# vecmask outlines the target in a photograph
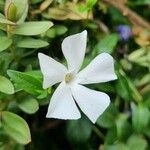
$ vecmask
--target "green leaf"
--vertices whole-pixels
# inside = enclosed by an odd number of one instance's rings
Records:
[[[12,43],[12,39],[11,39],[7,37],[3,36],[1,37],[0,38],[0,52],[7,49],[8,47],[9,49],[9,47]]]
[[[15,4],[17,7],[17,15],[18,19],[17,24],[22,24],[25,20],[27,16],[28,12],[29,4],[28,5],[28,0],[21,0],[23,1],[17,0],[13,0]]]
[[[126,144],[119,142],[121,143],[117,143],[116,146],[117,150],[129,150],[128,146]]]
[[[1,114],[1,116],[2,126],[7,134],[19,143],[22,144],[28,144],[31,140],[30,131],[28,125],[24,119],[17,115],[13,113],[7,111],[3,111]]]
[[[2,24],[15,25],[17,25],[15,23],[10,21],[5,18],[1,18],[0,16],[0,23]]]
[[[131,127],[127,120],[128,118],[127,114],[119,114],[118,119],[117,117],[116,123],[117,135],[118,139],[122,140],[126,140],[131,133],[132,129],[131,131]]]
[[[16,20],[17,7],[13,4],[15,3],[10,2],[8,7],[6,11],[7,19],[12,21],[15,22]]]
[[[82,118],[78,120],[69,121],[67,127],[67,132],[68,138],[71,142],[76,143],[82,143],[87,142],[87,141],[89,138],[91,134],[92,130],[92,125],[87,118]]]
[[[150,47],[146,46],[148,47],[144,47],[134,51],[129,55],[128,56],[128,60],[134,63],[135,63],[140,66],[147,67],[149,68],[150,64],[150,62],[148,61],[150,57],[150,55],[149,51]]]
[[[7,29],[7,25],[3,24],[0,23],[0,30],[6,31]]]
[[[104,150],[132,150],[130,149],[129,149],[127,145],[121,142],[116,141],[114,145],[114,142],[113,145],[109,145],[105,144],[104,146]]]
[[[130,136],[127,142],[127,144],[129,148],[129,150],[146,150],[148,146],[148,144],[146,140],[147,139],[145,139],[139,135],[133,135],[131,136]]]
[[[25,38],[23,39],[17,43],[17,47],[26,48],[40,48],[48,46],[50,44],[48,42],[38,39],[29,38]]]
[[[112,104],[106,109],[106,110],[98,119],[96,123],[100,126],[103,127],[107,128],[111,128],[111,127],[115,126],[115,121],[118,114],[118,111],[116,107]]]
[[[88,9],[90,9],[88,10],[92,9],[95,4],[96,4],[97,0],[86,0],[87,2],[86,1],[87,5],[86,3]]]
[[[10,0],[12,1],[6,0],[5,9],[6,10],[5,14],[7,14],[7,11],[11,2],[12,3],[15,5],[16,9],[16,20],[18,24],[23,23],[27,15],[28,11],[28,0],[20,0],[22,1],[18,0]]]
[[[18,71],[8,70],[7,73],[9,76],[13,81],[15,83],[17,87],[27,92],[36,96],[42,95],[40,94],[43,93],[44,90],[42,88],[42,81],[38,80],[36,77],[26,74],[28,73],[23,73]]]
[[[6,18],[3,14],[0,13],[0,24],[6,24],[11,25],[15,25],[17,24],[7,19]]]
[[[109,129],[107,132],[107,133],[105,137],[105,143],[110,144],[112,144],[119,139],[117,137],[117,132],[116,127],[117,126],[110,128]]]
[[[110,35],[106,35],[103,39],[98,42],[93,51],[97,53],[99,53],[106,52],[110,54],[113,53],[114,49],[115,48],[117,43],[119,39],[118,35],[116,34],[108,34]]]
[[[36,35],[41,34],[47,31],[53,24],[52,22],[48,21],[34,21],[30,22],[26,22],[22,24],[17,26],[12,32],[14,34],[23,35],[27,35],[25,36],[30,35]]]
[[[143,100],[142,96],[133,83],[126,75],[126,79],[128,83],[129,87],[131,91],[131,94],[133,98],[136,102],[141,102]]]
[[[133,100],[137,102],[141,102],[143,98],[142,97],[140,93],[138,91],[135,86],[125,73],[121,68],[120,68],[117,73],[118,80],[116,82],[116,90],[119,96],[123,98],[124,100],[128,101],[133,99]]]
[[[60,25],[57,25],[53,27],[46,32],[46,35],[51,38],[55,38],[54,37],[62,35],[67,32],[68,29],[64,26]]]
[[[20,109],[26,113],[30,114],[34,114],[39,108],[39,104],[38,104],[37,100],[32,97],[29,96],[22,99],[19,99],[17,102]]]
[[[107,82],[108,83],[101,83],[97,85],[93,85],[95,88],[101,91],[112,93],[115,93],[116,92],[114,88],[114,84],[113,86],[112,84]]]
[[[141,104],[140,104],[137,106],[133,104],[132,105],[132,118],[133,128],[138,132],[143,132],[143,129],[146,128],[149,122],[150,118],[150,113],[149,109],[145,106]]]
[[[4,76],[0,76],[0,91],[7,94],[13,94],[14,92],[14,87],[12,83],[9,81],[11,80],[9,80],[5,77]]]
[[[12,54],[10,52],[6,51],[1,53],[0,54],[0,74],[6,74],[6,70],[9,68],[11,63],[12,63],[13,59]]]
[[[56,35],[62,35],[68,31],[68,28],[66,26],[60,25],[56,25],[55,27]]]
[[[118,95],[125,100],[128,101],[132,98],[131,97],[129,86],[127,80],[126,82],[126,78],[122,75],[122,70],[119,70],[117,73],[118,80],[117,78],[115,88]]]
[[[26,72],[25,71],[26,74],[32,76],[41,81],[43,77],[42,72],[38,70],[34,70]]]

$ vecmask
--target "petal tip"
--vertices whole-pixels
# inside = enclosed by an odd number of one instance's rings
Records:
[[[117,80],[118,78],[116,74],[114,72],[115,76],[114,74],[114,80]]]
[[[44,88],[42,89],[47,89],[48,88],[44,83],[42,87]]]
[[[43,56],[45,55],[42,53],[38,53],[38,57],[39,59]]]
[[[81,32],[81,34],[85,34],[86,37],[87,35],[87,30],[85,30]]]

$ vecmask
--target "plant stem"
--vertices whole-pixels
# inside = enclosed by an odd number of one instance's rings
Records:
[[[105,137],[101,131],[95,126],[93,126],[93,130],[98,136],[98,137],[104,141]]]
[[[15,47],[12,45],[11,44],[10,50],[14,60],[18,63],[19,63],[19,61],[17,57]]]

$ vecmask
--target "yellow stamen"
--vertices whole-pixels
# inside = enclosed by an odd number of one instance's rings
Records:
[[[73,79],[73,75],[70,73],[69,73],[65,75],[65,82],[68,83]]]

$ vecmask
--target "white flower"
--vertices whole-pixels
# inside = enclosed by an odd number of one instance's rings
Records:
[[[110,103],[110,99],[108,95],[102,92],[96,91],[83,86],[83,84],[88,84],[99,83],[114,80],[118,77],[115,75],[114,68],[113,58],[109,54],[105,53],[100,54],[86,67],[81,71],[79,71],[83,62],[85,54],[86,49],[87,37],[87,31],[83,31],[83,32],[70,36],[64,39],[62,43],[62,51],[67,61],[68,68],[56,61],[52,58],[45,55],[41,53],[38,54],[41,69],[44,79],[43,84],[43,88],[45,89],[57,83],[61,82],[52,96],[46,117],[48,118],[71,119],[80,119],[81,115],[77,106],[78,105],[79,107],[92,122],[95,123],[98,117],[103,113]]]

